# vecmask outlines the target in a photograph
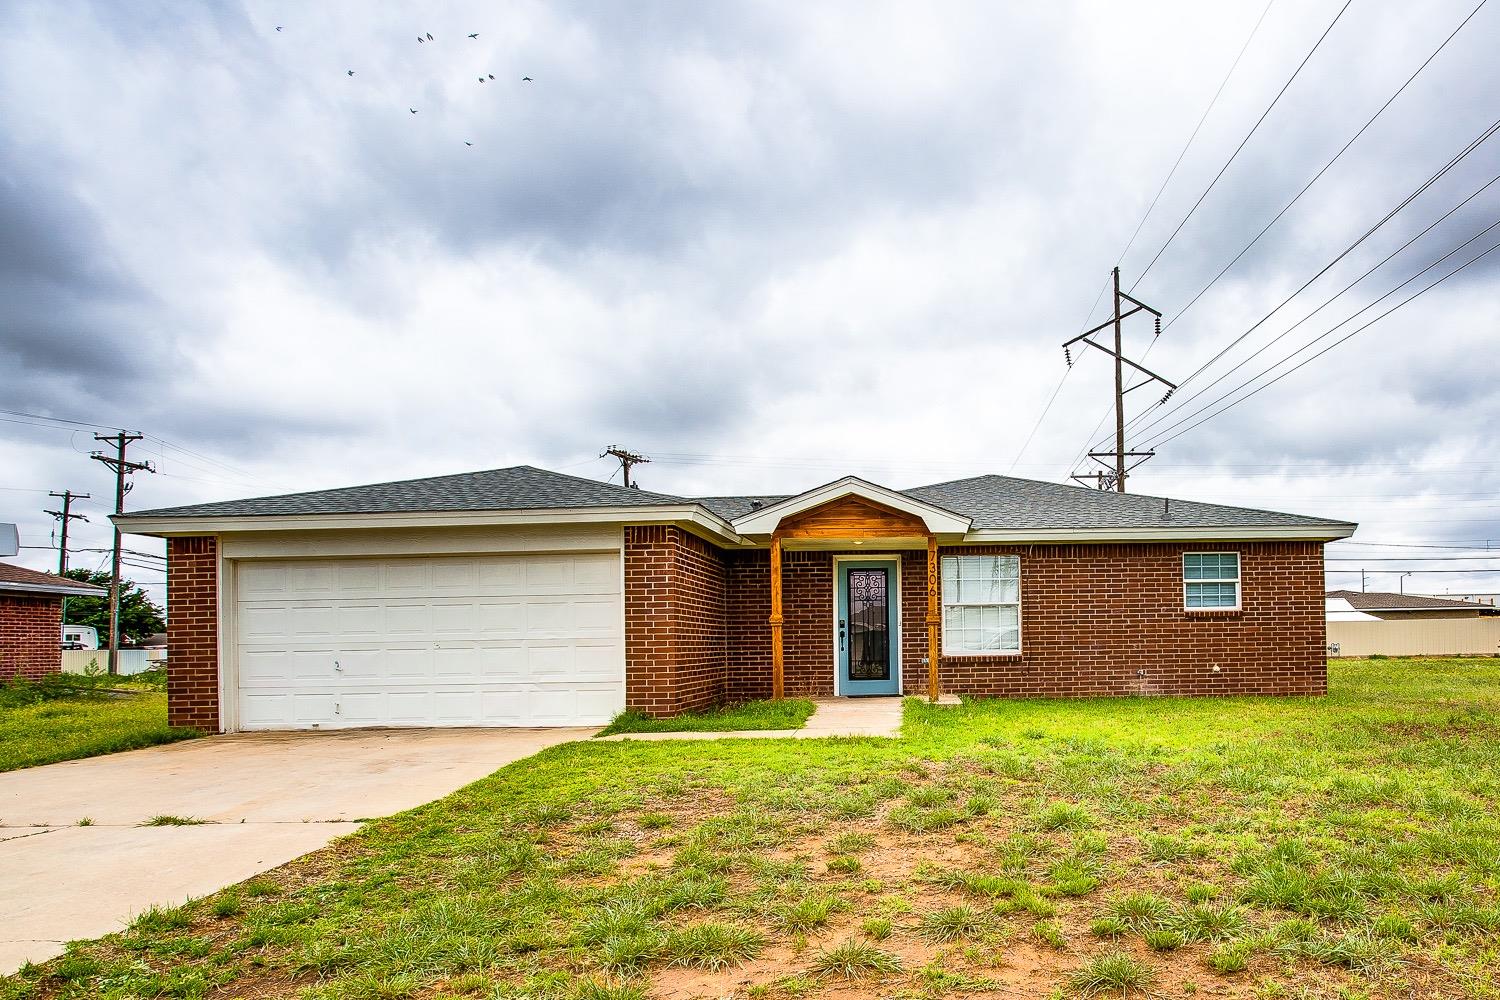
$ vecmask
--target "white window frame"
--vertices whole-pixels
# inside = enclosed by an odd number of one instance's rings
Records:
[[[964,657],[975,658],[1016,657],[1021,655],[1024,648],[1022,568],[1020,556],[1013,554],[1002,554],[997,557],[1015,559],[1017,568],[1017,598],[1015,602],[1017,626],[1017,647],[1012,650],[950,650],[947,646],[947,615],[949,603],[943,599],[941,560],[975,558],[996,558],[995,554],[983,553],[966,554],[961,552],[944,554],[940,558],[938,587],[939,591],[940,623],[939,640],[943,657],[960,658]],[[1010,607],[1010,601],[999,604],[965,604],[958,602],[953,606],[974,607]]]
[[[1243,603],[1243,553],[1235,550],[1201,551],[1183,552],[1181,562],[1182,584],[1182,601],[1184,610],[1191,613],[1205,613],[1241,611]],[[1189,556],[1205,556],[1207,555],[1218,556],[1235,555],[1237,573],[1235,577],[1229,578],[1200,579],[1188,580],[1186,570],[1186,561]],[[1191,607],[1188,602],[1188,588],[1190,584],[1226,584],[1233,584],[1235,588],[1235,601],[1233,605],[1222,605]]]

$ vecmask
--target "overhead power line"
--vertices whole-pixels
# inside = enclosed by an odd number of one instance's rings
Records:
[[[1244,396],[1231,402],[1193,423],[1155,442],[1157,447],[1177,438],[1250,398],[1313,361],[1367,329],[1440,284],[1487,256],[1500,246],[1499,241],[1477,255],[1422,288],[1373,319],[1350,332]],[[1253,378],[1207,405],[1211,406],[1244,388],[1253,381],[1319,341],[1329,336],[1344,324],[1339,325],[1280,361]],[[1499,225],[1499,220],[1469,241],[1470,242]]]
[[[1227,171],[1321,46],[1353,1],[1346,0],[1335,16],[1238,145],[1164,243],[1131,286],[1131,291],[1138,287]]]
[[[1261,13],[1156,192],[1114,263],[1115,270],[1120,267],[1186,156],[1255,37],[1275,1],[1269,0]],[[1016,455],[1007,469],[1007,473],[1014,470],[1026,452],[1056,401],[1072,370],[1072,366],[1067,365]],[[1111,280],[1105,280],[1080,327],[1080,333],[1088,327],[1100,302],[1111,285]]]
[[[1342,288],[1279,334],[1228,369],[1207,384],[1177,400],[1175,411],[1159,414],[1134,430],[1144,434],[1168,419],[1258,356],[1268,350],[1322,310],[1356,286],[1464,207],[1500,180],[1500,174],[1497,174],[1463,200]],[[1427,266],[1424,271],[1439,263],[1441,259]],[[1401,284],[1407,283],[1423,271],[1419,272]]]
[[[1312,177],[1219,272],[1167,321],[1162,329],[1167,330],[1192,308],[1194,304],[1220,280],[1338,161],[1436,58],[1443,50],[1478,13],[1488,0],[1481,0],[1459,24],[1376,111]]]

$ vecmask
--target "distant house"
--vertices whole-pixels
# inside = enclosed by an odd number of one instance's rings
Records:
[[[1325,593],[1327,617],[1329,621],[1376,620],[1411,621],[1433,619],[1461,619],[1494,616],[1500,616],[1500,608],[1491,605],[1462,600],[1395,593],[1336,590]]]
[[[74,580],[5,563],[0,563],[0,683],[19,676],[34,679],[61,671],[61,628],[63,599],[70,596],[104,597],[108,594],[104,589]]]

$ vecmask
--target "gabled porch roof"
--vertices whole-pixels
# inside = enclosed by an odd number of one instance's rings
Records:
[[[962,536],[969,531],[973,519],[854,476],[842,478],[737,517],[730,522],[740,535],[755,537],[770,537],[784,521],[819,507],[850,497],[862,499],[921,521],[930,535]]]

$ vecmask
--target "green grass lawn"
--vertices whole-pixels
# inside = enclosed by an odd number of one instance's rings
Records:
[[[83,691],[64,691],[57,682],[41,685],[0,685],[0,772],[166,743],[199,735],[195,730],[168,727],[166,693],[150,684],[119,678],[109,685],[133,691],[127,698],[113,698],[87,688],[109,682],[69,677],[66,682],[86,685]]]
[[[203,900],[142,915],[129,929],[0,983],[0,997],[531,998],[613,1000],[651,996],[773,998],[1141,996],[1257,998],[1500,997],[1500,659],[1336,661],[1327,699],[988,701],[946,709],[908,700],[903,741],[873,739],[565,744],[508,767],[436,803],[374,823],[325,850]]]
[[[623,733],[680,732],[718,732],[764,730],[769,731],[798,729],[803,727],[815,708],[812,701],[801,699],[787,699],[779,702],[757,701],[709,711],[688,713],[664,719],[651,718],[638,711],[627,710],[619,714],[598,736],[605,736]]]

